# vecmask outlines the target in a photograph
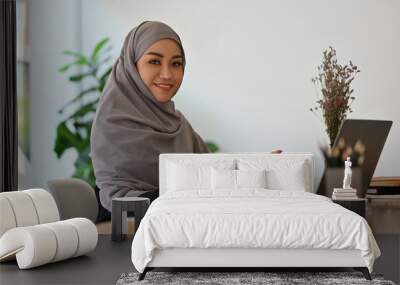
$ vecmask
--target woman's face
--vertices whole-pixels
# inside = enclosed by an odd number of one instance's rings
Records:
[[[141,78],[149,89],[158,102],[169,102],[179,88],[183,79],[183,57],[180,49],[178,45],[174,40],[168,39],[163,39],[156,42],[148,48],[137,62],[136,65],[138,71]]]

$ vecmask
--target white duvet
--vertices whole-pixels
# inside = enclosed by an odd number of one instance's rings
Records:
[[[152,203],[137,231],[132,244],[132,261],[136,269],[141,273],[152,258],[155,249],[176,248],[264,248],[339,249],[359,249],[366,265],[371,273],[375,258],[380,257],[380,251],[365,219],[354,213],[334,203],[328,198],[307,192],[250,189],[241,191],[225,192],[219,192],[218,197],[204,192],[200,194],[196,191],[172,192],[161,196]]]

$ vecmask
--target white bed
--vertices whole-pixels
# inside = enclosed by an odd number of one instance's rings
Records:
[[[381,254],[367,223],[362,217],[334,203],[325,197],[313,194],[313,180],[314,166],[311,154],[280,154],[248,153],[246,154],[161,154],[160,159],[160,197],[151,204],[137,231],[132,244],[132,262],[143,278],[148,269],[158,267],[352,267],[361,269],[368,279],[375,260]]]

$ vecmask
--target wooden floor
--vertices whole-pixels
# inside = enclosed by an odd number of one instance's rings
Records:
[[[96,226],[97,230],[100,235],[111,235],[112,231],[111,221],[104,221],[106,222],[101,222],[96,224]],[[135,221],[133,217],[131,218],[127,218],[127,233],[133,235],[135,228]]]

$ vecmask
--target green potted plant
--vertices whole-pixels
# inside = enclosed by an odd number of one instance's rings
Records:
[[[57,112],[65,117],[57,126],[54,148],[57,158],[61,158],[67,149],[74,148],[78,155],[74,163],[75,170],[73,177],[87,181],[91,186],[95,187],[95,178],[92,164],[90,156],[90,136],[93,120],[99,100],[105,84],[112,68],[108,63],[112,57],[109,54],[112,48],[109,44],[109,38],[104,38],[97,43],[90,55],[85,55],[81,53],[72,51],[64,51],[63,53],[72,58],[72,61],[62,66],[58,72],[65,73],[73,67],[77,67],[78,72],[69,76],[69,81],[80,86],[87,86]]]

